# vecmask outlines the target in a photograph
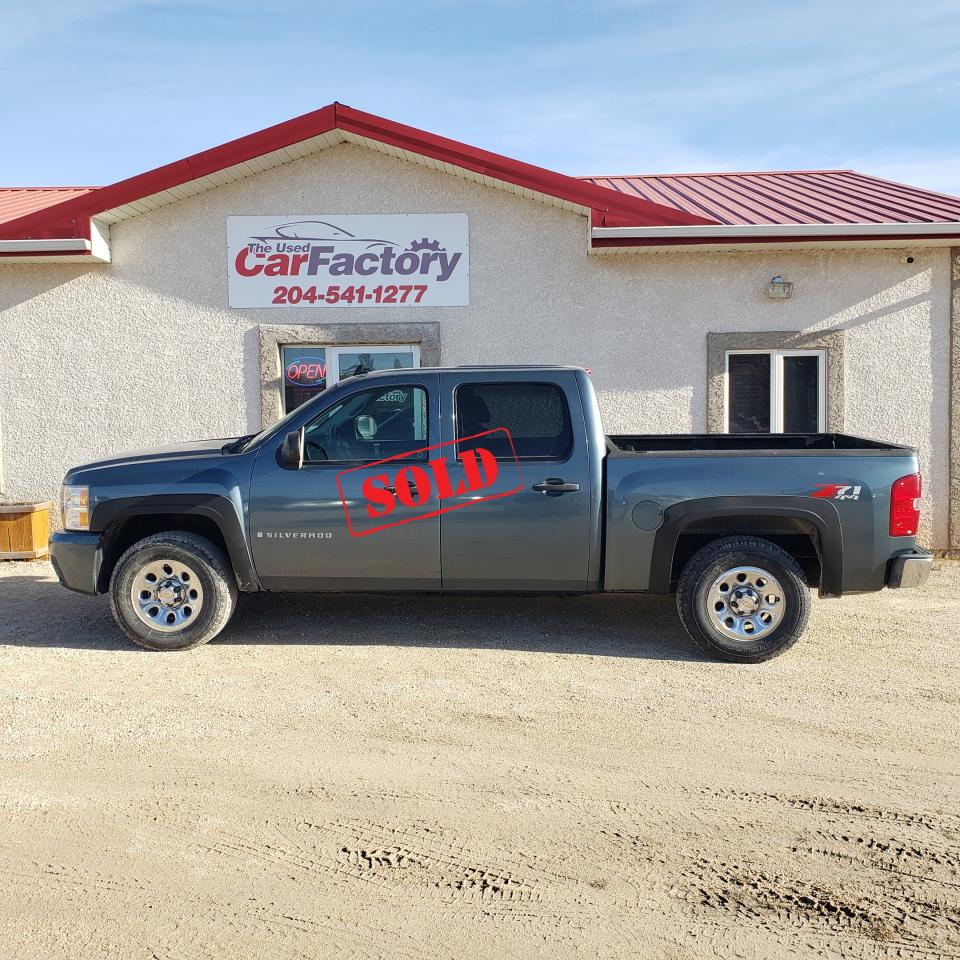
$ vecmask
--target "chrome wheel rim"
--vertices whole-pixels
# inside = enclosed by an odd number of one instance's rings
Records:
[[[784,591],[779,581],[767,571],[754,566],[739,566],[727,570],[714,580],[706,595],[706,612],[714,626],[726,637],[741,642],[755,641],[767,635],[781,623],[785,613],[786,603]]]
[[[188,564],[171,559],[161,559],[144,565],[136,574],[131,585],[131,599],[133,608],[140,620],[151,629],[163,632],[174,633],[185,629],[196,621],[203,604],[203,590],[198,576]]]

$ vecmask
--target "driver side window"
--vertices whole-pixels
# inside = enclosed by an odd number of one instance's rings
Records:
[[[320,414],[305,427],[305,461],[312,463],[332,461],[376,461],[407,453],[428,446],[427,390],[416,385],[385,385],[344,396]],[[415,461],[427,461],[429,454],[425,449],[404,458]]]

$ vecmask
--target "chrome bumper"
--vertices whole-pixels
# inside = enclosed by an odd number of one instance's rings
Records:
[[[887,579],[887,586],[891,588],[918,588],[925,584],[931,572],[933,559],[932,555],[924,551],[915,548],[909,552],[893,557]]]

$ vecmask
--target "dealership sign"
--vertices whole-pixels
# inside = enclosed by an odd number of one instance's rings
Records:
[[[229,305],[233,307],[426,306],[461,306],[469,304],[468,217],[462,214],[337,215],[333,213],[283,216],[236,216],[227,218]]]

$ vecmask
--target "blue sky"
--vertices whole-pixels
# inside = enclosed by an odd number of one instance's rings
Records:
[[[117,180],[302,113],[334,100],[560,171],[581,174],[849,167],[960,195],[960,11],[956,0],[915,2],[635,0],[461,3],[455,0],[396,3],[350,0],[303,3],[293,0],[10,0],[0,5],[0,185],[102,184]]]

